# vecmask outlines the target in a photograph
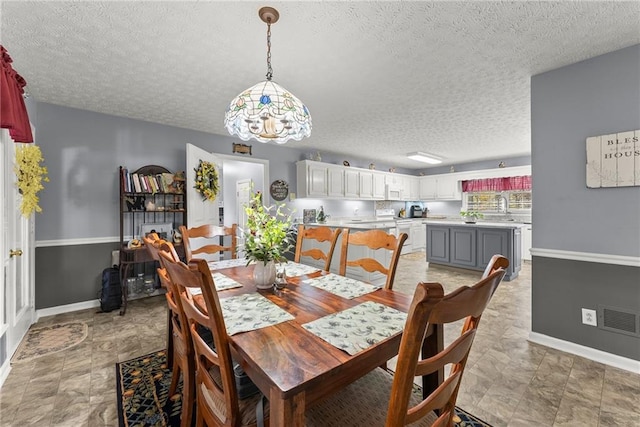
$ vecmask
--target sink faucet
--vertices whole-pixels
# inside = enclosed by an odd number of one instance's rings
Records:
[[[498,212],[500,213],[504,213],[504,214],[508,213],[508,200],[505,195],[501,195],[499,196],[498,205]]]

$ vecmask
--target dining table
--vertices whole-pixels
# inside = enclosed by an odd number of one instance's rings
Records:
[[[290,262],[284,265],[287,272],[305,272],[299,275],[287,275],[285,288],[262,290],[257,289],[253,281],[253,264],[247,265],[238,261],[219,265],[210,263],[214,280],[222,274],[227,282],[237,284],[217,291],[223,310],[223,317],[227,320],[224,308],[225,298],[260,295],[290,315],[286,321],[252,330],[230,333],[230,343],[232,351],[249,377],[269,400],[271,426],[288,427],[305,426],[305,410],[316,402],[336,392],[375,369],[385,366],[386,362],[398,354],[402,334],[401,330],[352,354],[331,344],[310,331],[310,324],[360,306],[364,303],[375,303],[406,314],[409,310],[413,296],[388,289],[378,288],[358,296],[349,295],[345,297],[312,284],[314,280],[334,274],[319,270],[311,271],[303,265]],[[431,325],[427,331],[422,348],[423,357],[428,357],[443,349],[443,330],[441,325]],[[423,393],[426,398],[443,380],[443,370],[422,377]],[[202,295],[194,295],[194,299],[201,309],[207,310]]]

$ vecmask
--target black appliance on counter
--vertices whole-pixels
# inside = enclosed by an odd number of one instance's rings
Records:
[[[421,218],[422,216],[423,211],[421,206],[419,205],[412,205],[410,208],[409,214],[409,218]]]

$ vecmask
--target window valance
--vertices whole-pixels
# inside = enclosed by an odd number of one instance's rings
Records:
[[[471,192],[494,191],[498,192],[503,191],[524,191],[531,190],[531,175],[526,176],[520,176],[508,177],[492,178],[468,180],[462,181],[462,188],[463,192]]]
[[[0,47],[0,127],[9,129],[9,134],[15,142],[33,143],[33,138],[27,112],[23,97],[24,89],[26,82],[12,67],[12,60],[7,51],[1,44]]]

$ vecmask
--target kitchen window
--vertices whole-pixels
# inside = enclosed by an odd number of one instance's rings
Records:
[[[463,210],[471,211],[470,210],[488,213],[527,212],[531,212],[532,198],[531,191],[506,191],[502,192],[488,191],[481,192],[468,192],[464,193],[463,206]]]
[[[504,213],[511,212],[530,213],[532,204],[531,187],[531,175],[521,176],[479,179],[463,181],[462,186],[464,195],[463,200],[463,210],[472,211],[477,211],[487,213]]]

